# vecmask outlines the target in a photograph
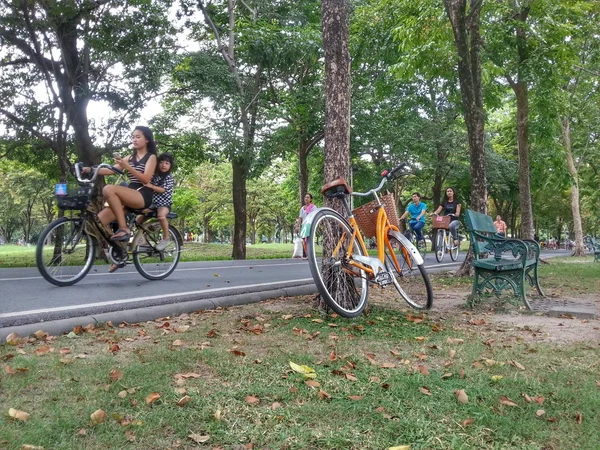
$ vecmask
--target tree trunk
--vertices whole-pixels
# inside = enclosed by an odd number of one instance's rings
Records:
[[[308,164],[307,160],[311,150],[324,138],[324,131],[320,131],[310,138],[301,138],[298,150],[299,168],[300,178],[299,183],[300,207],[302,206],[304,197],[308,191],[308,180],[309,176],[308,169]]]
[[[234,221],[234,229],[232,239],[232,246],[233,244],[232,255],[232,259],[246,259],[246,248],[245,241],[247,224],[246,211],[246,206],[247,192],[246,188],[247,172],[244,162],[239,156],[232,159],[233,179],[232,183],[233,197]]]
[[[571,203],[573,219],[573,225],[575,236],[575,245],[573,253],[573,256],[583,256],[585,253],[585,248],[583,242],[583,233],[581,216],[580,211],[580,204],[579,181],[578,172],[573,157],[570,124],[570,119],[566,117],[561,121],[562,129],[563,139],[567,160],[568,169],[572,179],[571,199]]]
[[[349,180],[350,116],[350,67],[349,44],[349,9],[348,0],[322,0],[322,29],[325,60],[325,84],[326,96],[325,119],[325,156],[324,181],[329,182],[339,177]],[[336,209],[341,208],[338,204]]]
[[[472,185],[470,203],[471,209],[486,214],[487,210],[487,183],[485,158],[484,137],[485,116],[483,106],[483,94],[481,76],[481,61],[480,52],[481,46],[480,23],[481,0],[444,0],[444,5],[452,27],[458,58],[457,62],[460,88],[470,152],[470,172]],[[470,249],[461,268],[456,272],[460,276],[469,274],[471,270],[471,262],[473,258],[472,249]],[[470,7],[467,14],[467,2]]]
[[[518,178],[521,218],[520,229],[521,238],[533,240],[533,217],[530,182],[530,165],[528,133],[528,91],[527,82],[524,78],[523,70],[529,59],[529,52],[527,46],[527,38],[525,26],[530,9],[528,5],[517,11],[516,2],[512,4],[515,11],[515,29],[518,61],[517,70],[517,79],[513,80],[511,76],[506,77],[515,95],[517,103],[517,133],[519,166],[518,173]]]

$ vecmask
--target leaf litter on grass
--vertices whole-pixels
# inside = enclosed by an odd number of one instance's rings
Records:
[[[204,429],[194,432],[200,436],[210,436],[215,446],[243,438],[260,430],[263,446],[283,446],[276,431],[283,425],[308,449],[314,435],[325,436],[334,428],[345,430],[348,423],[357,429],[374,429],[363,436],[351,434],[354,440],[343,448],[391,448],[399,437],[387,429],[386,422],[430,418],[414,431],[410,448],[423,448],[432,432],[442,436],[448,432],[445,416],[464,428],[469,416],[478,417],[478,427],[487,427],[495,431],[502,443],[503,427],[496,419],[495,404],[507,407],[501,413],[525,422],[529,430],[548,422],[562,428],[565,421],[540,421],[535,409],[510,407],[500,402],[502,396],[516,404],[515,398],[530,398],[548,396],[556,386],[544,373],[546,387],[541,391],[526,388],[528,381],[537,375],[539,354],[523,353],[523,344],[506,335],[501,336],[512,347],[502,348],[488,345],[454,327],[449,320],[434,319],[448,331],[432,331],[429,314],[408,321],[406,315],[379,309],[369,316],[347,321],[337,317],[317,322],[300,299],[262,304],[168,318],[169,327],[126,326],[111,334],[109,329],[81,331],[71,351],[75,354],[88,350],[90,359],[104,365],[103,384],[112,369],[125,374],[106,387],[89,392],[110,416],[116,413],[136,417],[147,393],[161,393],[161,401],[154,400],[145,413],[144,425],[135,434],[135,448],[146,448],[152,438],[165,447],[185,438],[192,432],[177,425],[191,421],[190,413],[214,420]],[[564,414],[553,404],[552,420],[567,415],[572,423],[589,431],[583,418],[587,410],[585,404],[563,405]],[[129,394],[123,399],[117,394],[133,387],[128,379],[135,363],[147,365],[148,383]],[[489,448],[477,444],[477,432],[459,431],[464,448]],[[82,361],[63,367],[82,383],[94,378],[77,371],[89,362]],[[168,334],[183,326],[186,336],[184,348],[173,348]],[[14,367],[28,368],[27,361],[35,355],[28,342],[20,343],[27,354],[14,356],[18,359]],[[172,438],[150,430],[158,420],[169,422],[175,430]],[[452,395],[461,403],[457,390],[473,395],[457,412],[448,402]],[[204,401],[191,403],[194,407],[176,408],[176,402],[187,395],[193,398],[197,392]],[[36,361],[51,368],[59,352],[48,352]],[[118,406],[129,396],[140,401],[138,406]],[[271,323],[267,333],[251,331],[259,323]],[[324,439],[318,448],[340,448],[338,443]],[[425,360],[429,377],[413,369]],[[216,330],[209,346],[200,345],[211,330]],[[314,380],[304,375],[318,372],[319,385],[308,383]],[[114,355],[101,343],[121,346]],[[503,376],[501,392],[499,383],[490,383],[491,376]],[[380,406],[388,412],[373,418],[371,413]],[[167,413],[170,404],[177,409],[176,420]],[[275,412],[274,404],[285,405],[284,413]],[[527,423],[526,415],[538,421],[538,425]],[[89,424],[82,420],[72,433]],[[280,377],[286,370],[299,376]],[[229,405],[223,420],[222,408],[216,405]],[[485,332],[487,324],[471,328]],[[406,411],[396,399],[411,405]],[[457,376],[444,376],[459,371],[464,382]],[[317,417],[327,417],[330,423],[323,423]],[[470,367],[473,361],[480,363],[480,368]],[[450,361],[454,369],[443,370]],[[526,371],[508,361],[517,361]],[[290,311],[283,320],[282,309]],[[302,370],[294,371],[292,361]],[[597,390],[595,378],[589,383]],[[551,359],[546,359],[540,366],[545,367]],[[54,343],[56,349],[65,345]],[[158,350],[159,358],[151,356]],[[185,389],[184,395],[175,389]]]

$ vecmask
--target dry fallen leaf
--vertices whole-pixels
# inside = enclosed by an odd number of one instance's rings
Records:
[[[251,404],[257,404],[261,401],[260,400],[258,397],[254,396],[248,396],[244,399],[246,403]]]
[[[579,412],[576,416],[576,422],[577,424],[581,424],[583,420],[583,416],[581,412]]]
[[[153,404],[156,400],[158,400],[161,396],[159,393],[155,392],[148,394],[145,399],[147,405],[149,406]]]
[[[99,409],[95,411],[90,415],[92,425],[94,425],[102,423],[107,419],[107,414],[101,409]]]
[[[29,420],[30,416],[30,414],[26,412],[12,408],[10,408],[8,412],[8,414],[11,418],[23,421],[25,422]]]
[[[350,395],[352,396],[348,396],[348,398],[355,401],[361,400],[365,397],[364,396],[360,396]]]
[[[323,390],[320,390],[318,394],[320,399],[323,400],[327,400],[332,398],[330,394]]]
[[[185,405],[187,403],[192,399],[190,396],[186,395],[185,396],[179,399],[176,404],[181,407]]]
[[[461,389],[462,390],[455,390],[455,394],[457,397],[457,399],[460,403],[465,404],[469,402],[468,396],[465,391]]]
[[[124,434],[126,438],[129,442],[135,442],[135,434],[133,430],[126,430],[124,433]]]
[[[464,343],[464,339],[457,338],[453,338],[449,337],[447,339],[447,343],[452,344],[462,344]]]
[[[320,383],[314,380],[306,380],[305,383],[307,386],[315,388],[318,387],[322,386],[321,385]]]
[[[519,405],[513,401],[509,398],[505,396],[501,396],[499,400],[499,403],[507,406],[516,407]]]
[[[539,417],[540,417],[545,414],[545,410],[544,410],[541,409],[536,411],[536,416]]]
[[[465,427],[475,422],[475,419],[473,418],[466,418],[462,423],[463,427]]]
[[[525,367],[521,364],[518,362],[514,360],[513,360],[509,362],[511,363],[511,364],[521,370],[525,370]]]
[[[353,381],[358,381],[356,376],[354,374],[350,373],[346,373],[345,376],[348,380]]]
[[[274,402],[271,406],[270,409],[273,410],[273,411],[278,409],[282,407],[282,404],[278,402]]]
[[[8,335],[5,340],[8,345],[14,345],[18,344],[19,340],[20,339],[18,334],[13,332]]]
[[[430,396],[433,394],[430,391],[430,389],[424,386],[419,388],[420,392],[426,395]]]
[[[198,444],[204,443],[210,440],[210,435],[201,435],[196,433],[192,433],[187,437],[189,438],[193,441]]]
[[[54,348],[47,345],[43,345],[36,349],[34,352],[37,356],[42,356],[54,351]]]
[[[49,336],[46,332],[42,330],[39,330],[35,332],[34,335],[38,340],[44,340]]]
[[[452,360],[455,356],[456,352],[454,349],[450,349],[449,354],[449,356]]]
[[[427,368],[426,366],[422,365],[418,365],[416,369],[417,369],[417,371],[423,375],[429,375],[430,373]]]
[[[172,346],[183,346],[184,344],[182,340],[178,339],[174,341],[173,340]]]
[[[109,377],[112,382],[118,381],[122,379],[123,378],[123,374],[121,371],[114,369],[116,370],[112,370],[109,374]]]
[[[44,447],[40,446],[31,445],[27,444],[23,444],[23,445],[21,448],[21,450],[44,450]]]

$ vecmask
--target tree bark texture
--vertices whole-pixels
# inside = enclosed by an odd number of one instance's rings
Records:
[[[575,164],[572,151],[572,147],[570,123],[570,118],[564,117],[561,122],[563,138],[563,142],[565,149],[568,169],[572,179],[571,198],[571,203],[573,219],[573,225],[575,236],[575,245],[573,253],[573,256],[583,256],[585,253],[585,249],[583,241],[583,233],[580,209],[580,203],[579,180],[577,168]]]
[[[233,244],[232,255],[232,259],[246,259],[246,247],[245,243],[247,226],[246,213],[246,206],[247,192],[246,188],[247,172],[244,161],[237,157],[232,159],[233,179],[232,183],[233,197],[233,205],[235,221],[234,224],[234,230],[232,238],[232,246]]]
[[[459,82],[470,151],[470,160],[471,189],[470,208],[486,215],[487,211],[487,184],[484,137],[485,116],[483,106],[483,97],[480,53],[481,49],[480,20],[481,0],[444,0],[444,5],[452,27],[458,58],[457,64],[458,68]],[[472,266],[473,255],[471,247],[457,274],[461,276],[470,274]]]
[[[530,182],[530,160],[529,153],[530,147],[528,137],[529,127],[528,116],[529,110],[527,81],[524,72],[529,59],[529,52],[527,46],[527,38],[525,26],[530,10],[529,6],[525,6],[515,13],[515,28],[518,64],[516,80],[507,75],[507,79],[515,95],[517,103],[517,125],[518,159],[519,164],[518,173],[518,178],[521,218],[520,231],[521,238],[533,239],[533,217]],[[513,8],[517,8],[516,3],[513,3]]]
[[[350,117],[350,66],[349,43],[349,7],[348,0],[322,0],[322,29],[325,60],[325,85],[326,95],[325,118],[325,155],[324,182],[329,182],[339,177],[349,180]]]
[[[444,0],[444,5],[452,27],[458,58],[457,62],[460,88],[468,137],[470,153],[470,171],[472,185],[470,203],[471,209],[483,213],[487,213],[487,184],[484,143],[484,133],[485,115],[483,107],[483,96],[481,70],[481,46],[480,23],[481,0]]]

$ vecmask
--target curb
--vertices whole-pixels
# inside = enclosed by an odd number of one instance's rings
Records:
[[[41,329],[51,335],[57,336],[71,331],[78,325],[84,326],[90,323],[111,321],[115,325],[125,322],[134,323],[150,321],[160,317],[175,316],[200,310],[207,310],[255,303],[279,297],[289,297],[316,294],[318,290],[314,284],[294,286],[272,290],[217,297],[210,299],[193,300],[182,302],[102,313],[57,320],[53,320],[0,328],[0,342],[4,342],[7,336],[12,333],[16,333],[21,337],[28,336]]]

